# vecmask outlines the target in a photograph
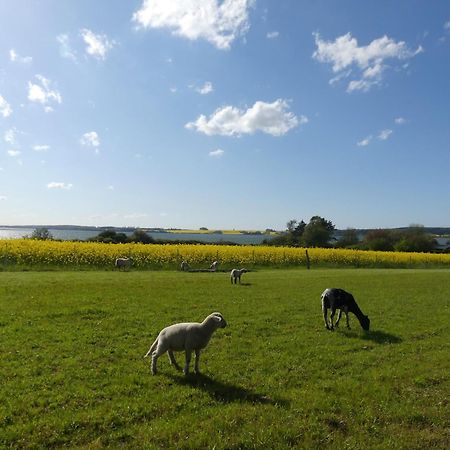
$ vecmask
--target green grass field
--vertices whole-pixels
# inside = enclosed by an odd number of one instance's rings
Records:
[[[150,448],[281,449],[292,448],[405,449],[450,448],[450,345],[450,270],[323,269],[309,270],[257,270],[243,276],[243,285],[232,286],[226,273],[136,272],[0,272],[0,340],[1,344],[0,387],[0,448]],[[180,321],[200,321],[213,310],[222,312],[230,326],[217,331],[199,362],[202,375],[185,377],[170,366],[165,356],[158,361],[159,374],[152,377],[145,354],[161,327]],[[350,332],[342,325],[334,333],[324,329],[319,296],[325,287],[341,287],[353,293],[362,310],[371,317],[371,332],[364,333],[353,315]],[[183,363],[183,354],[177,354],[179,363]]]

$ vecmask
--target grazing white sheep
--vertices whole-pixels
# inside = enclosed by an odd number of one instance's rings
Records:
[[[215,261],[211,264],[210,269],[212,271],[216,271],[218,267],[219,263],[218,261]]]
[[[189,271],[190,267],[190,266],[187,261],[184,261],[184,259],[181,263],[180,270],[183,271]]]
[[[199,374],[199,361],[200,351],[206,347],[212,335],[216,329],[225,327],[228,325],[220,312],[214,312],[205,318],[202,323],[180,323],[169,326],[162,330],[144,357],[152,356],[151,369],[153,376],[157,371],[157,359],[167,351],[170,363],[180,370],[180,366],[176,362],[173,351],[185,351],[185,366],[183,371],[186,376],[189,372],[189,367],[193,350],[195,353],[195,372]]]
[[[230,275],[230,279],[232,284],[237,284],[238,279],[240,284],[241,282],[241,275],[244,273],[248,272],[247,269],[243,268],[241,269],[232,269]]]
[[[132,258],[116,258],[114,266],[120,270],[122,269],[127,270],[131,267],[132,263]]]
[[[355,314],[364,330],[369,330],[370,324],[370,320],[368,316],[364,315],[354,299],[353,295],[342,289],[334,288],[328,288],[321,295],[323,318],[327,329],[333,330],[336,325],[337,328],[342,315],[342,311],[344,311],[346,315],[347,328],[350,328],[349,323],[348,312]],[[335,325],[333,323],[336,309],[339,309],[339,314]],[[330,319],[330,324],[328,323],[327,312],[329,308],[331,310]]]

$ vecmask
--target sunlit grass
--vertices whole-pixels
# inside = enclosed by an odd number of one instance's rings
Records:
[[[190,448],[389,448],[402,449],[449,448],[449,326],[450,272],[446,270],[261,270],[244,274],[242,285],[232,286],[226,273],[133,272],[0,272],[0,332],[2,347],[0,403],[0,448],[8,448]],[[182,377],[163,356],[159,361],[159,375],[151,376],[148,361],[142,359],[160,328],[178,321],[199,321],[214,310],[222,311],[230,326],[216,332],[201,359],[202,376]],[[355,318],[351,317],[352,330],[342,328],[330,333],[323,326],[319,296],[325,287],[339,286],[353,293],[363,311],[371,317],[372,331],[364,334]]]

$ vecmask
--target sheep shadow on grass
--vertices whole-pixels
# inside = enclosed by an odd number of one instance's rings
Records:
[[[402,342],[402,338],[398,336],[379,330],[367,331],[362,334],[355,334],[351,331],[343,330],[344,334],[349,337],[355,338],[357,337],[363,340],[370,341],[380,344],[397,344]]]
[[[287,406],[288,402],[283,399],[270,397],[270,396],[254,392],[248,389],[224,382],[216,380],[204,374],[190,374],[186,377],[177,375],[167,375],[172,379],[179,384],[184,385],[188,385],[192,387],[200,389],[208,393],[212,398],[221,403],[244,402],[255,404],[268,404],[282,406]]]

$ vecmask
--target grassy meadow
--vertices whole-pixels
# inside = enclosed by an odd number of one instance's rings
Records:
[[[1,341],[0,390],[0,448],[30,449],[67,447],[85,449],[114,448],[158,449],[191,448],[241,449],[330,448],[365,449],[442,449],[450,447],[450,355],[450,270],[434,269],[312,269],[262,269],[245,274],[242,285],[231,285],[227,273],[183,273],[175,271],[56,271],[0,272],[0,337]],[[230,326],[215,332],[199,363],[203,375],[185,377],[170,366],[165,355],[158,360],[159,375],[150,375],[149,360],[142,359],[161,327],[180,321],[200,321],[212,311],[221,311]],[[333,333],[324,329],[319,296],[325,287],[341,287],[353,293],[362,310],[371,318],[371,332],[363,333],[355,317],[350,315],[351,331],[342,326]],[[176,354],[179,363],[183,362],[183,354]]]

